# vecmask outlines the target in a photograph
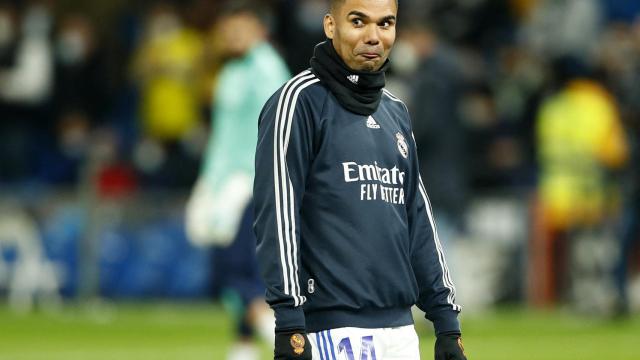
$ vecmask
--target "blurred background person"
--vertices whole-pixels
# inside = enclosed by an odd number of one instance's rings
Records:
[[[625,165],[629,155],[627,139],[621,121],[618,107],[610,93],[598,82],[589,75],[590,69],[574,57],[562,57],[555,61],[554,66],[558,87],[543,103],[538,114],[536,128],[539,168],[538,198],[539,202],[538,237],[533,239],[544,251],[533,255],[539,278],[543,285],[538,300],[544,302],[560,300],[572,295],[566,291],[570,284],[567,265],[571,249],[582,236],[595,234],[602,237],[605,231],[612,228],[615,214],[619,213],[620,201],[620,184],[617,177],[613,175]]]
[[[214,291],[235,320],[237,342],[228,355],[228,360],[249,360],[258,359],[259,354],[254,342],[254,331],[265,337],[268,344],[273,344],[274,318],[264,299],[265,289],[259,276],[255,251],[256,241],[252,228],[253,220],[252,190],[254,173],[255,144],[257,140],[257,121],[263,105],[273,92],[289,79],[290,75],[282,58],[268,42],[268,18],[264,8],[247,1],[234,1],[225,6],[218,18],[215,28],[219,38],[218,51],[225,61],[215,85],[211,133],[200,176],[191,195],[186,212],[187,230],[192,242],[199,245],[214,245],[213,256],[213,275]]]
[[[141,118],[141,136],[137,149],[136,159],[145,181],[153,185],[168,186],[190,186],[197,171],[197,159],[190,155],[185,145],[198,129],[201,118],[201,108],[198,83],[201,73],[200,61],[203,49],[203,40],[201,34],[184,22],[178,10],[182,8],[173,2],[160,0],[154,2],[148,13],[142,42],[134,58],[133,69],[140,91],[139,113]]]

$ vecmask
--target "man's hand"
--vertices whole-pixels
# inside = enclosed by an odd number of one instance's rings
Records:
[[[435,345],[435,360],[467,360],[465,355],[463,346],[460,334],[456,333],[449,334],[442,334],[438,336]]]
[[[306,333],[302,331],[290,331],[288,332],[276,333],[274,353],[274,360],[311,360],[312,358],[311,344],[308,340]]]

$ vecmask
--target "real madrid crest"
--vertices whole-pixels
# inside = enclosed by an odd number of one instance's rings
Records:
[[[404,136],[399,132],[398,131],[395,135],[397,140],[397,147],[400,153],[405,159],[408,158],[409,152],[409,150],[408,145]]]

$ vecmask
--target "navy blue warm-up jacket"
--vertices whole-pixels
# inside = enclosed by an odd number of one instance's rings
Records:
[[[413,324],[410,308],[416,304],[434,324],[437,333],[460,331],[457,316],[461,306],[455,304],[455,291],[438,237],[430,204],[419,174],[416,146],[411,131],[409,114],[404,104],[384,89],[378,109],[370,116],[359,115],[342,108],[334,96],[313,73],[307,70],[292,78],[267,101],[260,116],[254,188],[255,224],[259,265],[267,287],[267,301],[276,312],[276,331],[301,330],[312,332],[341,327],[381,328]]]

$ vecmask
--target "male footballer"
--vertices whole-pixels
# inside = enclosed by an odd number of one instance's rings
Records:
[[[416,304],[433,323],[437,337],[435,348],[435,360],[466,359],[460,342],[461,332],[457,316],[461,308],[455,302],[455,291],[438,237],[429,201],[419,175],[418,162],[407,109],[403,102],[384,89],[389,54],[394,43],[398,4],[396,0],[332,0],[329,14],[325,15],[323,25],[328,40],[317,45],[310,62],[311,68],[292,78],[267,101],[260,115],[254,188],[258,261],[267,287],[267,301],[276,313],[275,359],[420,360],[418,337],[414,329],[411,307]]]

